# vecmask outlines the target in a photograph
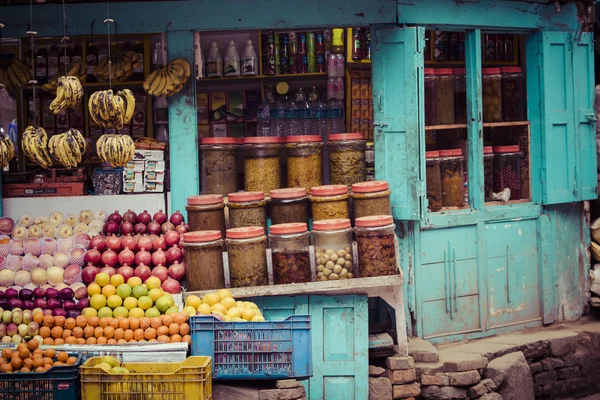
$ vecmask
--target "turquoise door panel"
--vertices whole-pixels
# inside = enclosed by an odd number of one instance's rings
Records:
[[[419,126],[421,122],[420,116],[423,112],[420,102],[420,88],[422,87],[423,63],[424,28],[399,28],[392,26],[377,26],[372,29],[372,64],[375,160],[375,169],[376,179],[388,180],[392,192],[391,196],[392,214],[396,220],[418,220],[421,216],[421,205],[424,189],[424,174],[421,170],[419,159],[422,152]]]
[[[421,231],[421,264],[427,264],[444,262],[444,254],[448,252],[449,247],[456,249],[456,260],[471,259],[477,257],[477,235],[475,226],[465,226],[462,227]]]
[[[355,399],[360,400],[360,398],[355,394],[354,390],[356,383],[354,377],[326,377],[323,384],[324,394],[323,399],[345,400],[350,399]]]
[[[289,316],[295,314],[309,314],[308,305],[308,296],[284,296],[280,297],[261,297],[248,299],[256,304],[262,311],[266,320],[283,320]]]
[[[479,295],[472,295],[470,296],[458,297],[454,308],[454,313],[451,317],[447,309],[447,303],[443,300],[424,302],[422,307],[423,329],[423,337],[427,339],[440,336],[477,331],[481,329],[481,325],[479,315]]]
[[[516,254],[533,253],[537,253],[537,220],[523,220],[521,221],[511,221],[489,224],[485,224],[487,251],[487,257],[490,258]]]
[[[459,297],[478,294],[478,268],[476,259],[468,260],[457,260],[455,279],[454,275],[450,276],[453,271],[449,271],[453,266],[446,263],[440,263],[424,265],[419,269],[418,284],[418,291],[421,301],[443,300],[450,296],[454,296],[454,292]],[[454,290],[454,280],[456,283],[456,290],[449,291],[452,284]]]

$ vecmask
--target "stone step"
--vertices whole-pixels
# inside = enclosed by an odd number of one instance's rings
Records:
[[[429,342],[425,340],[414,338],[410,338],[408,344],[408,350],[409,356],[413,357],[414,361],[418,363],[435,363],[439,362],[439,357],[438,350]]]

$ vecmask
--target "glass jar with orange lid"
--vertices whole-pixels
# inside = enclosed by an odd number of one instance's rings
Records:
[[[501,81],[501,68],[483,68],[482,71],[483,76],[482,79],[482,102],[483,122],[502,122],[502,104]]]
[[[358,251],[358,262],[359,274],[360,278],[369,277],[395,275],[399,273],[397,261],[395,238],[395,227],[392,216],[388,215],[381,215],[358,218],[355,221],[355,229]]]
[[[267,201],[263,192],[259,191],[260,192],[242,192],[230,193],[228,197],[229,225],[231,228],[255,226],[259,226],[266,230],[267,223],[266,210]]]
[[[356,183],[352,185],[352,191],[351,195],[353,200],[354,217],[357,218],[372,215],[391,214],[390,196],[391,192],[388,181],[370,181],[368,182]]]
[[[434,125],[449,125],[455,123],[454,104],[454,84],[455,86],[453,70],[450,68],[436,68],[433,72],[436,77],[435,88],[435,102],[434,106],[435,110],[435,121]]]
[[[183,239],[182,246],[185,250],[184,255],[184,259],[186,267],[186,282],[188,291],[197,291],[221,289],[225,287],[225,282],[223,264],[223,255],[224,243],[221,232],[216,230],[189,232],[183,234]]]
[[[272,189],[281,188],[281,162],[280,157],[282,146],[282,138],[278,137],[245,137],[243,141],[244,159],[244,169],[245,191],[261,191],[267,195]]]
[[[456,207],[460,207],[464,206],[464,193],[465,189],[464,184],[463,166],[464,160],[461,149],[452,149],[448,150],[439,150],[440,162],[441,185],[442,191],[442,202],[444,207],[454,206]]]
[[[520,172],[521,151],[519,145],[513,145],[509,146],[494,146],[493,150],[495,154],[494,159],[494,192],[500,192],[506,188],[510,189],[510,200],[519,200],[521,197],[521,181]]]
[[[287,155],[287,183],[288,187],[304,187],[308,193],[312,187],[323,185],[322,151],[323,143],[320,135],[305,135],[303,136],[291,136],[287,137],[285,146]]]
[[[425,125],[428,126],[435,125],[435,102],[436,94],[437,78],[435,74],[433,68],[424,68],[424,85],[425,117]]]
[[[308,199],[307,191],[303,188],[284,188],[271,190],[269,204],[272,225],[290,223],[308,223],[309,218]]]
[[[312,206],[312,215],[313,221],[332,219],[349,219],[349,197],[347,185],[324,185],[326,186],[312,187],[310,198]]]
[[[272,254],[273,278],[275,284],[305,283],[310,282],[312,277],[309,254],[310,238],[306,223],[288,223],[286,224],[271,225],[269,235],[269,241]]]
[[[268,285],[268,273],[266,256],[267,240],[263,227],[240,227],[226,230],[226,238],[229,267],[230,283],[232,287],[243,287]]]
[[[218,230],[225,236],[225,206],[223,196],[216,194],[193,196],[187,198],[186,210],[188,215],[188,224],[191,232],[192,231]]]
[[[230,137],[220,137],[206,138],[202,138],[200,147],[201,153],[201,185],[202,193],[209,194],[220,194],[225,196],[229,193],[234,192],[238,190],[237,162],[237,139]]]
[[[366,142],[362,133],[341,133],[339,134],[331,134],[328,139],[330,179],[332,185],[346,185],[349,187],[355,183],[366,181],[366,169],[365,154]]]
[[[328,220],[314,221],[312,229],[312,233],[314,240],[316,275],[316,281],[340,280],[349,279],[355,277],[353,260],[352,241],[352,235],[353,231],[349,219],[330,219]]]

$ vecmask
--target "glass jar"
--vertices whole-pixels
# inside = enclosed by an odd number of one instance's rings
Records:
[[[322,143],[320,135],[307,135],[305,136],[291,136],[286,138],[287,166],[287,185],[290,187],[304,187],[308,193],[312,187],[323,185],[322,150]]]
[[[227,229],[226,238],[230,279],[231,287],[243,287],[268,285],[268,273],[266,256],[267,240],[262,227],[243,227],[237,228]]]
[[[501,83],[501,72],[500,68],[483,68],[482,71],[483,76],[482,81],[482,98],[483,118],[483,122],[502,122],[502,106]]]
[[[211,230],[207,231],[188,232],[183,234],[184,261],[186,266],[185,272],[187,287],[187,291],[195,291],[212,290],[225,288],[225,282],[223,264],[223,243],[221,231]]]
[[[465,124],[467,120],[467,106],[466,83],[466,70],[463,68],[458,68],[453,70],[454,74],[454,104],[455,124]]]
[[[397,275],[399,271],[396,254],[395,235],[395,227],[392,216],[386,215],[359,218],[355,220],[355,229],[358,251],[358,262],[359,274],[360,278],[393,275]]]
[[[267,224],[266,207],[267,201],[263,192],[238,192],[234,193],[230,193],[228,197],[229,223],[230,228],[257,226],[261,227],[266,231]]]
[[[346,185],[326,185],[324,186],[316,187],[312,188],[310,199],[312,207],[312,217],[314,221],[333,219],[349,219],[349,206],[348,201],[349,197],[348,190]]]
[[[443,207],[442,196],[441,176],[440,169],[440,156],[438,151],[426,151],[426,189],[428,204],[428,208],[432,211],[438,211]]]
[[[463,167],[464,159],[461,149],[454,149],[450,150],[439,150],[440,160],[440,168],[442,195],[442,203],[444,207],[454,206],[456,207],[460,207],[464,206],[464,184]]]
[[[425,112],[425,125],[430,126],[435,125],[435,109],[436,87],[437,77],[434,73],[434,68],[425,68],[424,71]]]
[[[484,154],[483,158],[484,164],[484,201],[487,202],[493,201],[493,183],[494,179],[493,174],[493,165],[494,155],[492,146],[487,146],[483,148]]]
[[[435,102],[434,106],[435,110],[435,121],[434,125],[450,125],[455,123],[454,112],[454,79],[453,70],[450,68],[438,68],[433,70],[437,78],[435,89]]]
[[[316,273],[317,271],[316,280],[321,281],[351,279],[355,277],[352,247],[352,229],[349,219],[331,219],[329,220],[314,221],[312,232],[314,240]]]
[[[272,225],[270,228],[269,241],[272,254],[273,278],[275,284],[307,283],[312,280],[309,251],[310,241],[306,223],[290,223],[284,224]]]
[[[373,215],[391,214],[390,196],[391,192],[387,181],[370,181],[368,182],[357,183],[352,185],[352,192],[354,216],[356,218]]]
[[[225,234],[225,205],[222,195],[212,194],[207,195],[192,196],[187,198],[186,210],[188,215],[188,223],[190,231],[196,231],[217,230],[221,232],[223,237]]]
[[[273,225],[291,223],[308,223],[309,218],[308,201],[307,191],[303,188],[285,188],[283,189],[275,189],[270,192],[270,201],[269,201],[271,221]]]
[[[521,190],[520,169],[521,153],[519,145],[514,145],[510,146],[494,146],[493,150],[495,154],[494,163],[494,192],[498,193],[506,188],[510,189],[510,200],[519,200],[521,197]]]
[[[504,67],[501,69],[502,73],[502,83],[501,87],[502,97],[502,114],[504,121],[526,121],[525,109],[526,97],[525,82],[521,67]]]
[[[282,146],[280,137],[245,137],[243,143],[243,147],[245,156],[244,165],[245,191],[261,191],[267,195],[272,189],[281,188],[281,174],[280,155]]]
[[[238,190],[237,161],[237,139],[229,137],[221,137],[219,138],[202,138],[200,147],[201,153],[201,185],[202,193],[209,194],[219,194],[224,196]]]
[[[355,183],[366,181],[366,169],[365,154],[366,142],[362,133],[343,133],[341,134],[333,134],[329,135],[329,144],[328,142],[329,154],[330,180],[332,185],[346,185],[349,187]]]

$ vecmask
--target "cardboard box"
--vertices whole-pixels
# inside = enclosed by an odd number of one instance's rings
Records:
[[[143,182],[139,181],[132,181],[128,182],[124,182],[123,185],[123,192],[126,193],[142,193],[144,190],[144,186]]]
[[[226,119],[228,123],[242,122],[244,115],[244,94],[241,92],[232,92],[227,94],[227,98]]]
[[[124,168],[125,171],[144,171],[146,162],[144,161],[130,161],[128,162],[127,162]]]
[[[143,176],[144,182],[155,182],[160,183],[164,182],[165,174],[165,172],[149,171],[144,171]]]
[[[211,125],[211,137],[227,137],[228,135],[228,125],[226,124],[213,124],[215,125]]]
[[[199,93],[196,95],[197,99],[197,122],[199,125],[204,124],[209,124],[209,97],[208,93]]]
[[[164,172],[166,168],[165,163],[164,161],[146,161],[145,164],[145,171],[147,171]]]
[[[145,181],[143,185],[144,191],[144,192],[159,193],[164,192],[164,183],[160,182],[155,182]]]
[[[260,91],[245,91],[244,94],[244,122],[255,122],[257,119],[257,114],[258,108],[261,103],[261,98]]]
[[[130,182],[130,181],[134,182],[138,182],[142,183],[143,179],[144,173],[141,171],[123,170],[123,182]]]
[[[215,92],[210,94],[210,108],[209,106],[210,113],[209,117],[210,123],[224,123],[226,120],[226,111],[227,107],[226,92]]]
[[[134,154],[134,158],[132,158],[136,161],[145,161],[149,160],[154,161],[163,161],[164,159],[164,151],[160,150],[146,150],[136,149]]]

